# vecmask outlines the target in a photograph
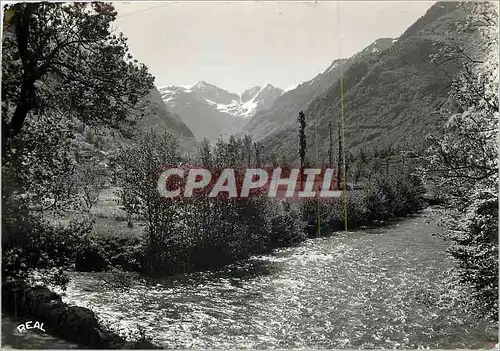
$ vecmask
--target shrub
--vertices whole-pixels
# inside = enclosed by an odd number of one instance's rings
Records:
[[[88,244],[82,245],[78,248],[75,259],[75,268],[77,271],[90,272],[99,272],[105,269],[110,263],[107,258],[107,254],[101,246],[91,240]]]
[[[293,206],[289,203],[285,201],[275,201],[269,200],[268,207],[265,215],[265,219],[270,235],[270,244],[272,248],[289,246],[301,242],[307,238],[305,231],[306,227],[306,223],[302,217],[299,206]]]
[[[270,252],[273,248],[290,245],[305,240],[304,225],[298,210],[285,203],[258,196],[247,199],[186,199],[176,204],[176,216],[178,224],[169,235],[164,237],[161,246],[162,250],[156,250],[157,246],[153,247],[151,242],[146,243],[146,271],[155,274],[172,274],[184,272],[218,268],[235,261],[248,258],[253,255]]]
[[[424,191],[420,179],[412,175],[404,175],[395,177],[375,177],[365,183],[362,189],[349,191],[346,200],[343,196],[327,201],[318,202],[315,198],[306,200],[300,205],[304,221],[311,227],[310,234],[317,234],[317,226],[319,221],[321,231],[327,233],[345,228],[345,212],[347,212],[347,222],[348,228],[354,228],[365,225],[372,225],[378,222],[401,216],[421,210],[424,205],[422,198]]]
[[[388,177],[377,177],[368,182],[363,190],[365,199],[367,206],[370,219],[383,221],[391,218],[398,217],[421,210],[424,206],[424,202],[422,197],[425,191],[421,181],[417,176],[411,174]]]
[[[52,225],[38,218],[28,216],[22,219],[23,227],[14,226],[15,235],[7,235],[3,243],[3,254],[2,258],[3,274],[4,281],[20,280],[29,281],[39,284],[52,284],[65,286],[68,281],[67,277],[63,272],[63,268],[68,266],[74,262],[78,247],[91,230],[92,223],[88,221],[73,221],[68,227]]]
[[[497,193],[487,190],[478,190],[471,198],[471,202],[465,213],[464,217],[457,217],[453,230],[449,232],[454,242],[448,251],[457,261],[459,265],[459,282],[473,288],[472,297],[478,313],[497,320],[498,308],[498,218],[499,210]]]

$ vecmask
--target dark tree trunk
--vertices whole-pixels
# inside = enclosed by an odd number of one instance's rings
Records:
[[[12,23],[15,27],[15,31],[18,51],[22,62],[23,70],[20,93],[15,110],[10,122],[2,121],[2,152],[8,151],[10,141],[20,133],[25,122],[27,115],[35,106],[35,81],[43,75],[37,70],[36,65],[32,63],[34,59],[30,54],[28,45],[29,43],[29,30],[32,15],[38,5],[34,3],[25,4],[24,10],[18,12],[13,16]]]

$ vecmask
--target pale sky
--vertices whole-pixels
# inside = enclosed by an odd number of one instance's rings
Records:
[[[138,60],[146,64],[156,79],[156,86],[161,87],[172,85],[189,85],[201,80],[218,86],[231,92],[238,93],[257,85],[262,86],[269,83],[284,89],[312,78],[327,68],[334,59],[341,57],[347,58],[381,37],[398,37],[435,2],[424,1],[398,2],[394,1],[300,2],[186,2],[114,2],[119,15],[114,26],[126,36],[132,53]]]

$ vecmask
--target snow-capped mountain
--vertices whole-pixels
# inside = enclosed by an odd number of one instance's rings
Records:
[[[275,100],[283,94],[283,90],[269,84],[263,87],[256,86],[245,91],[240,95],[230,92],[203,81],[201,81],[189,86],[170,86],[159,89],[164,101],[172,112],[179,114],[198,139],[205,137],[212,141],[221,136],[226,136],[237,133],[247,119],[259,112],[267,109],[273,104]]]
[[[203,81],[200,81],[190,86],[171,86],[160,89],[163,98],[167,105],[176,105],[179,95],[184,94],[189,94],[206,102],[221,112],[228,113],[236,117],[242,117],[247,118],[253,116],[256,112],[270,107],[275,100],[283,94],[283,90],[270,84],[263,87],[258,86],[245,90],[240,96],[210,84]]]
[[[206,101],[213,105],[217,109],[222,112],[228,113],[237,117],[249,118],[259,111],[269,108],[277,98],[283,94],[284,91],[269,84],[262,88],[257,86],[247,90],[240,96],[229,104],[222,104],[207,100]]]

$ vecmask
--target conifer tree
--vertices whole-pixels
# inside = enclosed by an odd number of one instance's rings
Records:
[[[306,140],[305,130],[306,126],[305,116],[303,112],[304,111],[300,111],[298,115],[299,129],[299,136],[298,134],[299,139],[298,152],[300,158],[300,162],[299,181],[302,186],[302,176],[304,164],[307,145]]]
[[[337,170],[337,185],[339,189],[340,189],[342,181],[343,159],[343,147],[341,133],[341,123],[339,118],[338,125],[338,149]]]
[[[328,161],[329,167],[332,167],[333,165],[333,140],[332,129],[332,125],[331,120],[328,125],[329,129],[329,140],[328,157]]]

